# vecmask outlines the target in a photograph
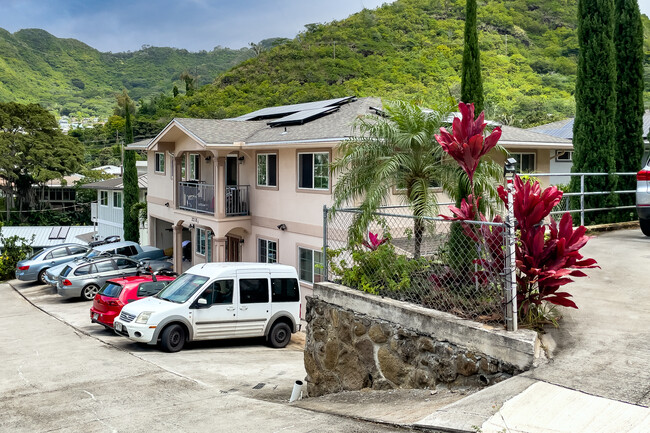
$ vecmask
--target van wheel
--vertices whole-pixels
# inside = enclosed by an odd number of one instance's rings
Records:
[[[283,348],[287,346],[291,338],[291,331],[290,326],[283,322],[276,322],[273,326],[269,334],[268,340],[271,347],[278,348]]]
[[[185,342],[185,332],[184,328],[180,325],[176,324],[172,324],[164,329],[161,336],[161,346],[164,351],[169,352],[176,352],[180,351],[183,347]]]
[[[90,284],[83,288],[81,295],[82,299],[89,301],[92,301],[95,297],[95,295],[99,292],[99,288],[100,287],[95,284]]]

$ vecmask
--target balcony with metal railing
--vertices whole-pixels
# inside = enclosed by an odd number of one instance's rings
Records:
[[[178,208],[199,213],[215,215],[215,186],[199,181],[184,181],[178,183]],[[245,216],[250,214],[249,189],[249,185],[235,185],[225,187],[225,214],[227,217],[234,216]]]

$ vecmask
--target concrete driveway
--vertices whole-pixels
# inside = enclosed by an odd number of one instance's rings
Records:
[[[246,340],[192,344],[178,354],[163,353],[155,347],[135,344],[90,323],[88,311],[91,303],[63,299],[44,286],[13,282],[20,294],[6,284],[0,284],[0,341],[2,369],[0,375],[0,432],[145,432],[271,432],[280,431],[303,432],[375,432],[400,431],[397,427],[384,426],[306,410],[287,403],[294,381],[305,377],[301,338],[294,338],[286,349],[270,349],[261,340]],[[27,302],[21,294],[28,298],[34,305]]]
[[[575,278],[576,282],[564,287],[572,294],[579,310],[563,308],[563,317],[559,329],[548,328],[557,343],[553,362],[525,374],[529,377],[605,398],[650,407],[650,238],[644,236],[638,228],[604,233],[590,240],[582,250],[583,256],[597,259],[601,269],[587,270],[588,278]]]

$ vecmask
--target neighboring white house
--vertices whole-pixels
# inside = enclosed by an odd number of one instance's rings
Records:
[[[92,203],[91,211],[93,223],[97,226],[97,238],[102,239],[108,236],[117,235],[124,240],[123,221],[123,179],[119,177],[102,181],[87,184],[82,186],[82,188],[97,190],[97,202]],[[147,190],[147,174],[142,174],[138,176],[139,192],[139,201],[146,202]],[[148,240],[148,234],[145,222],[145,226],[141,228],[140,238],[143,245],[146,245]]]

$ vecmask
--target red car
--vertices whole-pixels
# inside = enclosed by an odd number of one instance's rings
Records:
[[[163,275],[154,275],[148,274],[146,275],[134,276],[108,280],[101,290],[96,294],[93,301],[93,305],[90,309],[90,316],[91,322],[100,324],[112,330],[114,318],[118,317],[124,305],[133,301],[156,294],[170,282],[174,280],[175,276]]]

